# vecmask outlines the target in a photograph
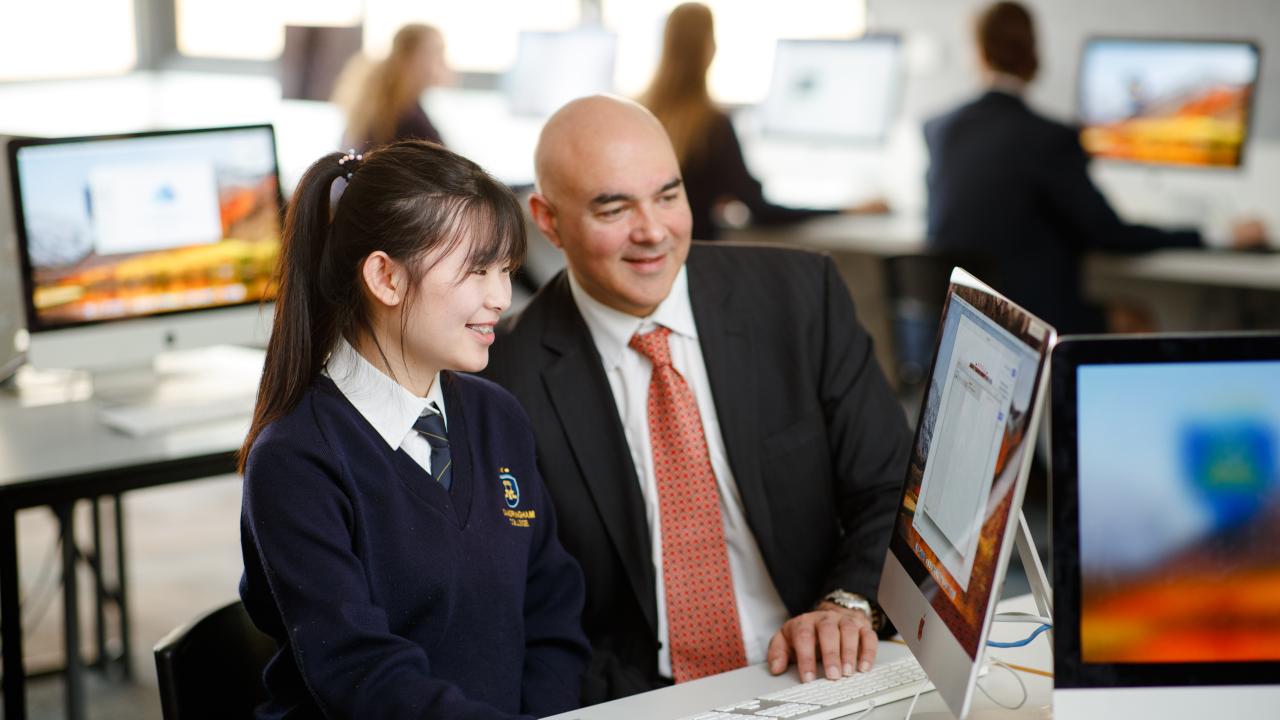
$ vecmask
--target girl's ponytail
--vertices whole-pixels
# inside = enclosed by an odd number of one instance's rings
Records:
[[[242,473],[249,449],[264,427],[293,408],[322,367],[326,356],[335,343],[342,319],[327,285],[333,280],[333,269],[328,267],[326,248],[331,236],[331,189],[338,178],[348,179],[355,163],[340,153],[330,153],[314,163],[301,178],[290,201],[284,224],[277,296],[272,329],[250,429],[239,455],[238,470]]]

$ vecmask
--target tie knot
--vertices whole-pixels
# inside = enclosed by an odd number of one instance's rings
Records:
[[[426,438],[433,448],[448,448],[448,441],[446,430],[442,416],[435,412],[428,412],[418,418],[413,427]]]
[[[671,365],[671,360],[668,339],[671,330],[663,326],[659,326],[654,330],[645,334],[633,334],[628,346],[648,359],[655,368]]]

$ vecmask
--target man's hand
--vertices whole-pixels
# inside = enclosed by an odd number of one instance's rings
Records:
[[[1248,219],[1234,222],[1232,226],[1232,249],[1244,250],[1263,247],[1267,244],[1267,230],[1265,224],[1257,219]]]
[[[770,672],[775,675],[784,672],[793,658],[804,683],[817,678],[817,662],[820,657],[826,678],[835,680],[844,675],[869,671],[874,661],[878,643],[870,618],[860,610],[852,610],[824,601],[816,610],[791,619],[773,636],[768,647],[767,658]]]

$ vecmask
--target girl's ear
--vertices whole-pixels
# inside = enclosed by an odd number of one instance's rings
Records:
[[[402,265],[382,251],[374,251],[364,259],[361,266],[361,274],[365,285],[374,299],[388,307],[398,306],[407,295],[408,276]]]

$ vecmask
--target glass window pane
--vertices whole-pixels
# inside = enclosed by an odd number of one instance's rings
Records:
[[[43,0],[39,2],[16,1],[0,3],[0,27],[8,29],[0,46],[0,80],[10,80],[119,74],[131,70],[136,63],[134,0]],[[29,33],[23,28],[50,29]]]
[[[189,56],[234,59],[271,60],[279,56],[283,47],[283,29],[285,24],[304,25],[352,25],[360,23],[361,0],[279,0],[268,2],[261,0],[176,0],[177,38],[179,53]]]
[[[365,41],[366,51],[376,58],[386,52],[397,29],[406,23],[419,22],[436,26],[445,35],[447,60],[454,70],[480,72],[502,72],[509,68],[515,58],[518,31],[523,30],[566,30],[578,24],[580,16],[580,0],[467,0],[463,2],[426,2],[422,0],[366,0]]]
[[[714,99],[726,103],[756,103],[765,97],[771,76],[776,41],[781,38],[846,38],[859,36],[865,30],[866,8],[863,0],[702,0],[713,11],[717,51],[709,75],[709,89]],[[682,0],[660,0],[642,3],[631,0],[603,0],[603,21],[606,27],[618,33],[619,47],[616,80],[619,92],[633,96],[643,91],[655,69],[661,48],[662,34],[667,15]]]

